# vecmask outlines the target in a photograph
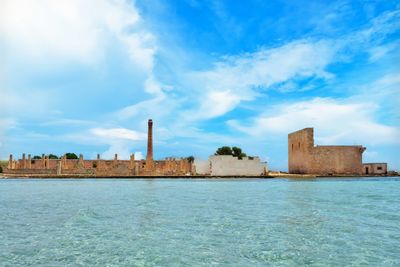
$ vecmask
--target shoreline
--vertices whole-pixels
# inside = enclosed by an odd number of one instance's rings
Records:
[[[348,175],[342,174],[331,176],[333,175],[320,175],[298,174],[278,173],[274,173],[266,175],[260,176],[234,176],[230,175],[224,176],[196,175],[174,176],[106,176],[84,175],[71,174],[53,175],[48,175],[46,174],[42,175],[34,174],[36,175],[26,174],[22,175],[12,174],[8,174],[0,173],[0,179],[266,179],[283,178],[304,179],[327,178],[339,178],[343,177],[354,178],[360,178],[364,177],[366,178],[377,177],[375,178],[383,177],[397,177],[397,175]]]
[[[269,179],[276,178],[273,176],[268,176],[270,175],[262,176],[218,176],[196,175],[174,176],[113,176],[106,176],[84,175],[78,175],[74,174],[70,175],[67,174],[63,175],[31,175],[27,174],[23,175],[11,174],[4,174],[0,175],[0,179],[13,179],[17,178],[22,179],[67,179],[71,178],[92,179],[165,179],[224,179],[239,179],[243,178],[250,179]]]

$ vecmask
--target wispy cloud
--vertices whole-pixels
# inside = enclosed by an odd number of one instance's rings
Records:
[[[366,27],[350,34],[346,34],[336,39],[320,39],[312,38],[294,41],[275,48],[262,48],[255,52],[236,55],[226,56],[214,63],[213,67],[209,69],[192,73],[189,80],[197,90],[199,103],[197,108],[189,115],[193,119],[209,119],[223,115],[239,106],[242,101],[253,101],[261,93],[265,93],[275,85],[284,89],[290,86],[289,91],[296,90],[302,91],[312,89],[315,79],[328,80],[335,78],[335,74],[327,69],[331,65],[338,62],[348,63],[352,61],[352,57],[360,53],[354,49],[362,47],[370,47],[371,60],[374,61],[380,58],[393,49],[394,44],[381,45],[385,37],[400,29],[400,11],[386,12],[375,19]],[[311,81],[300,87],[296,84],[305,79],[310,79]]]
[[[143,66],[148,70],[152,70],[155,46],[153,41],[154,37],[149,33],[137,28],[141,19],[136,7],[125,1],[79,1],[75,0],[54,2],[45,0],[33,1],[24,1],[2,1],[0,32],[8,53],[17,52],[22,53],[26,60],[46,60],[53,59],[91,63],[96,62],[101,59],[111,38],[115,38],[126,46],[133,61]]]
[[[108,139],[122,139],[135,141],[144,140],[146,139],[146,134],[131,130],[123,128],[103,129],[105,128],[94,128],[89,131],[95,136],[100,137]]]
[[[397,52],[399,46],[400,14],[399,5],[386,3],[375,9],[376,4],[368,2],[369,9],[363,4],[340,0],[327,4],[305,1],[286,3],[274,2],[240,5],[220,2],[210,5],[177,3],[118,0],[56,1],[40,0],[36,1],[6,0],[0,4],[0,107],[0,140],[3,144],[2,151],[25,150],[28,144],[40,152],[47,149],[101,151],[110,158],[117,152],[125,157],[144,148],[143,141],[147,118],[153,118],[156,124],[155,132],[158,149],[163,155],[200,154],[204,157],[217,146],[227,144],[248,145],[266,157],[263,145],[269,141],[265,136],[285,141],[287,132],[308,126],[314,126],[321,143],[397,144],[399,116],[398,99],[399,86],[397,62],[400,58]],[[284,152],[276,148],[270,152],[284,158]],[[383,152],[376,146],[376,153]]]
[[[311,100],[292,103],[281,104],[271,107],[273,111],[268,114],[263,114],[254,118],[246,125],[234,120],[228,122],[231,127],[254,136],[263,136],[271,133],[285,135],[290,132],[307,127],[315,127],[318,134],[318,141],[322,144],[327,144],[354,143],[367,145],[370,144],[399,144],[400,140],[400,128],[387,126],[374,120],[374,113],[378,107],[372,103],[352,103],[345,99],[315,98]]]
[[[314,42],[310,40],[302,40],[287,44],[281,47],[270,49],[264,48],[254,53],[248,53],[241,55],[225,57],[223,60],[215,63],[213,68],[209,70],[192,73],[192,80],[200,93],[200,108],[192,113],[191,118],[211,118],[222,115],[230,111],[240,104],[241,101],[247,101],[254,100],[261,92],[265,92],[269,87],[275,84],[298,78],[314,77],[324,79],[328,79],[334,76],[326,70],[326,66],[333,61],[333,57],[336,53],[334,44],[326,41],[320,41]]]

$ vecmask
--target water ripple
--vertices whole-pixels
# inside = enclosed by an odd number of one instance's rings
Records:
[[[288,179],[262,180],[57,180],[0,180],[0,266],[400,266],[400,179],[356,179],[341,178],[333,179],[293,180]]]

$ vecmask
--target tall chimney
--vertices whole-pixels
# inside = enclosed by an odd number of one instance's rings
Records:
[[[152,119],[149,119],[148,122],[148,138],[147,149],[146,164],[147,166],[151,166],[153,161],[153,143],[152,128],[153,124]]]
[[[13,169],[13,155],[11,154],[10,153],[9,158],[8,169]]]

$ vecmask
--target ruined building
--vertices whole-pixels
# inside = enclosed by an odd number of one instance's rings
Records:
[[[385,175],[388,173],[387,164],[388,163],[363,163],[363,174],[366,175]]]
[[[106,160],[100,159],[100,155],[97,155],[97,159],[93,160],[84,160],[83,155],[79,155],[79,159],[67,159],[65,155],[59,159],[50,159],[43,154],[41,159],[32,159],[30,155],[22,154],[22,159],[14,160],[12,155],[10,155],[8,166],[5,172],[5,176],[11,176],[58,177],[63,176],[68,177],[72,176],[93,177],[120,177],[143,176],[184,176],[192,174],[192,163],[185,159],[167,158],[163,160],[153,160],[153,133],[152,129],[153,123],[151,119],[148,122],[148,132],[147,153],[146,160],[136,160],[132,153],[129,160],[120,160],[116,154],[113,160]]]
[[[315,146],[313,128],[307,128],[288,134],[288,165],[289,173],[300,174],[333,175],[363,175],[362,155],[366,148],[360,145],[354,146]]]

